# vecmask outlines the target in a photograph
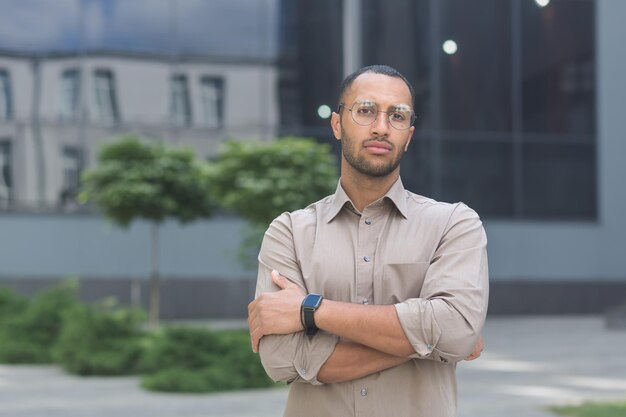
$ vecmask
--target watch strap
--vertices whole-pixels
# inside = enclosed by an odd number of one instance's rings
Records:
[[[306,335],[311,336],[315,335],[317,333],[318,329],[315,322],[314,315],[315,312],[319,307],[323,298],[320,294],[308,294],[303,301],[301,308],[301,319]]]

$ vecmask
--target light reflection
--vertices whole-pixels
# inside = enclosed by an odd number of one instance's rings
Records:
[[[319,117],[323,119],[326,119],[330,117],[332,112],[330,107],[329,106],[324,104],[324,105],[319,106],[318,110],[317,111]]]
[[[536,4],[540,7],[545,7],[550,4],[550,0],[535,0]]]
[[[442,47],[445,53],[449,55],[453,55],[454,54],[458,51],[458,46],[456,42],[452,40],[447,40],[443,43]]]

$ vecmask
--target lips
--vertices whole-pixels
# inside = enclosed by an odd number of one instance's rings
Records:
[[[384,154],[389,152],[393,149],[392,148],[391,144],[388,143],[383,141],[379,141],[373,140],[374,141],[369,141],[364,144],[364,147],[368,149],[370,152],[378,154]]]

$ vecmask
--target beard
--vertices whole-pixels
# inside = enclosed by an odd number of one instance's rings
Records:
[[[405,145],[401,146],[392,160],[387,163],[377,163],[359,155],[359,149],[355,149],[356,146],[354,140],[348,136],[342,126],[341,135],[342,153],[348,164],[358,172],[364,175],[372,177],[384,177],[392,173],[399,165],[402,158],[405,153]],[[386,139],[371,138],[364,141],[367,142],[373,140],[381,141],[390,145],[393,154],[395,146]]]

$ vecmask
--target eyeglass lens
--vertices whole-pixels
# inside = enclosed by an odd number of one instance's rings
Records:
[[[365,102],[361,103],[355,103],[350,111],[353,119],[356,123],[363,126],[372,124],[377,118],[379,112],[387,114],[388,122],[395,128],[400,130],[407,129],[411,126],[413,114],[411,110],[407,108],[406,109],[399,107],[393,108],[386,112],[379,111],[375,103]]]

